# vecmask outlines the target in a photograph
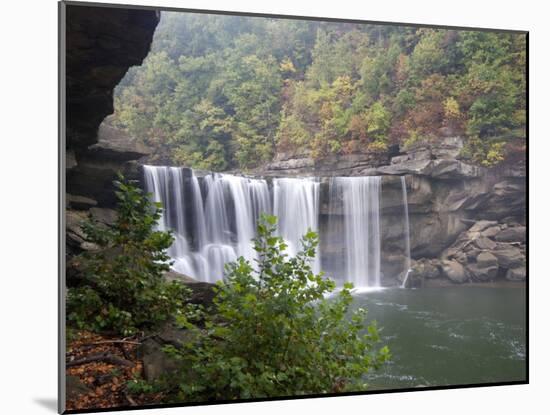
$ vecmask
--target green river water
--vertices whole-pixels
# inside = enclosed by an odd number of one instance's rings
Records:
[[[515,381],[524,381],[526,377],[526,291],[524,287],[500,287],[459,286],[453,287],[410,289],[391,288],[355,294],[355,307],[367,307],[369,319],[376,319],[384,342],[390,349],[393,358],[381,369],[368,375],[370,389],[393,389],[426,386],[458,385]]]

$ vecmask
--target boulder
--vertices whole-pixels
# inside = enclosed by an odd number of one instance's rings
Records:
[[[496,235],[495,239],[500,242],[526,242],[526,226],[515,226],[513,227],[509,227]]]
[[[81,226],[84,221],[87,220],[87,214],[83,211],[67,210],[65,215],[66,225],[66,242],[69,249],[69,253],[77,254],[83,251],[98,250],[98,246],[90,242],[86,241],[86,236]]]
[[[508,270],[506,274],[506,279],[512,281],[525,281],[526,277],[526,267],[522,266],[521,267],[513,268]]]
[[[190,282],[185,285],[190,288],[192,293],[189,302],[193,304],[199,304],[207,307],[212,305],[215,294],[214,289],[216,285],[211,283],[203,282]]]
[[[490,267],[492,266],[497,267],[498,265],[498,261],[496,257],[492,254],[488,252],[482,252],[477,256],[476,263],[481,266],[484,267]]]
[[[117,216],[116,210],[105,208],[100,208],[94,207],[90,209],[90,213],[95,220],[106,225],[112,225],[115,223]]]
[[[506,244],[499,244],[497,249],[493,250],[492,254],[497,258],[499,266],[506,269],[516,268],[525,265],[525,257],[521,250],[514,246]]]
[[[495,248],[496,248],[497,244],[493,241],[491,239],[482,236],[476,239],[475,239],[474,243],[479,249],[484,250],[491,250]]]
[[[494,238],[501,230],[500,226],[491,226],[483,231],[481,234],[483,236],[489,238]]]
[[[97,201],[93,199],[83,196],[68,194],[66,196],[67,207],[70,209],[81,210],[87,210],[97,205]]]
[[[188,302],[195,304],[199,304],[208,307],[212,305],[215,294],[214,289],[216,285],[211,283],[202,282],[183,274],[177,272],[173,270],[170,270],[164,273],[164,277],[169,281],[179,281],[186,285],[191,291],[191,296]]]
[[[411,268],[414,273],[419,275],[424,278],[431,279],[439,278],[441,275],[441,271],[439,267],[439,261],[435,259],[426,259],[424,258],[414,262]]]
[[[487,281],[495,279],[498,273],[498,262],[496,257],[488,252],[483,252],[478,255],[475,263],[470,263],[466,266],[472,278],[477,281]]]
[[[178,348],[182,348],[184,344],[192,341],[194,336],[192,332],[188,330],[177,328],[173,323],[168,323],[155,335],[142,342],[138,349],[138,355],[143,361],[143,371],[145,379],[151,382],[169,374],[177,369],[179,365],[171,356],[164,352],[163,348],[168,345]]]
[[[466,271],[462,265],[458,262],[454,260],[442,260],[442,267],[443,275],[450,279],[453,283],[463,283],[468,281],[469,277]]]

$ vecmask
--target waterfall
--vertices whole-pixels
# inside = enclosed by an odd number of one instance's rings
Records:
[[[344,276],[345,281],[351,282],[357,287],[375,287],[380,286],[380,270],[381,264],[380,255],[381,251],[380,242],[380,199],[381,177],[341,177],[333,178],[331,184],[331,196],[342,198],[343,228],[345,243],[345,262],[346,272]]]
[[[157,167],[152,169],[147,167],[145,169],[145,179],[147,190],[153,194],[154,201],[163,203],[163,212],[158,224],[158,229],[164,231],[171,229],[174,235],[175,240],[168,252],[171,257],[178,257],[184,254],[188,249],[187,240],[185,236],[185,225],[183,211],[183,174],[181,169],[173,167]]]
[[[203,178],[204,193],[201,189],[198,179],[192,171],[186,187],[184,180],[184,169],[174,167],[144,166],[144,179],[146,190],[151,193],[154,201],[163,203],[164,211],[158,223],[158,230],[172,230],[175,240],[168,252],[173,261],[172,268],[176,271],[203,281],[213,282],[223,278],[225,264],[236,260],[239,255],[252,262],[256,257],[251,241],[254,236],[258,218],[262,212],[270,212],[270,199],[267,181],[225,174],[209,174]]]
[[[403,220],[404,226],[404,234],[405,256],[405,272],[402,284],[402,287],[405,288],[406,286],[410,271],[411,271],[411,264],[410,241],[410,229],[409,222],[408,201],[406,183],[405,176],[401,176],[402,199],[403,201],[403,212],[404,216]]]
[[[288,246],[287,250],[289,255],[293,256],[301,250],[301,240],[303,235],[307,233],[308,229],[318,232],[319,202],[319,182],[311,178],[281,178],[273,180],[274,206],[274,214],[278,219],[278,226],[277,233],[284,239]],[[320,270],[320,254],[318,249],[312,265],[313,271],[317,274]]]
[[[213,282],[223,278],[225,264],[242,256],[255,265],[256,254],[251,241],[255,236],[258,219],[262,213],[272,213],[278,217],[277,233],[288,244],[287,253],[291,257],[301,250],[301,239],[309,228],[318,233],[322,244],[312,262],[312,268],[316,273],[323,269],[340,283],[351,282],[357,287],[376,287],[381,285],[381,215],[380,206],[382,183],[381,177],[335,177],[330,180],[328,197],[322,198],[329,208],[328,213],[321,209],[321,184],[318,178],[273,178],[270,185],[267,180],[227,174],[213,173],[198,178],[191,169],[156,166],[144,166],[144,183],[153,200],[163,204],[164,210],[158,224],[158,230],[172,230],[175,240],[168,252],[173,261],[173,270],[202,281]],[[403,202],[403,238],[406,257],[404,266],[406,271],[411,267],[406,182],[402,176],[401,187]]]

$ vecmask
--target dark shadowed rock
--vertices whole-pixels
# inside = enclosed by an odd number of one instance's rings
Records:
[[[70,209],[83,210],[87,210],[97,205],[97,201],[88,197],[68,194],[66,196],[67,206]]]
[[[510,227],[502,231],[496,235],[495,239],[500,242],[525,242],[526,238],[526,226],[516,226],[514,227]]]
[[[194,338],[193,333],[186,329],[182,329],[178,327],[173,323],[167,323],[152,336],[142,342],[138,349],[138,354],[143,361],[143,370],[144,376],[147,381],[153,381],[169,375],[178,368],[178,364],[171,356],[164,352],[163,348],[169,345],[178,348],[182,348],[184,344],[191,342]]]
[[[66,37],[67,112],[67,143],[69,148],[82,150],[97,141],[97,129],[104,118],[113,111],[113,89],[120,81],[130,66],[139,65],[148,53],[153,34],[160,17],[156,11],[125,8],[114,8],[80,5],[66,5],[67,22]]]
[[[82,5],[66,5],[67,20],[66,39],[66,94],[67,116],[66,133],[67,163],[67,193],[83,196],[96,200],[99,206],[113,207],[115,200],[113,194],[112,181],[118,171],[130,173],[128,165],[123,165],[123,161],[140,157],[144,152],[134,143],[129,143],[127,139],[122,146],[119,140],[109,144],[103,143],[93,146],[98,140],[98,128],[105,117],[113,112],[113,90],[131,66],[139,65],[148,53],[155,29],[159,21],[159,14],[154,10],[102,7]]]

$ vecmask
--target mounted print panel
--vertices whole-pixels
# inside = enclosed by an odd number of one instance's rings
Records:
[[[264,400],[527,383],[527,110],[527,32],[130,6],[60,2],[61,157],[60,412],[71,413]]]

